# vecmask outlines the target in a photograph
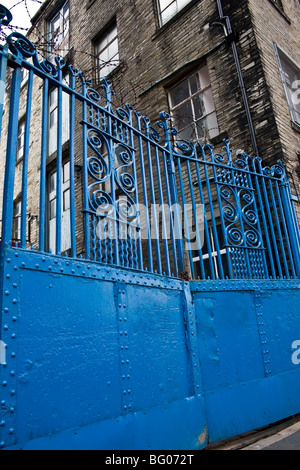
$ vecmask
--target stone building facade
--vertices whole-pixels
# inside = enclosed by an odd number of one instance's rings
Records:
[[[169,112],[180,134],[185,138],[209,142],[221,149],[224,139],[229,139],[233,149],[260,156],[266,165],[273,165],[278,159],[285,160],[292,186],[292,193],[297,213],[300,218],[300,92],[300,71],[299,34],[300,5],[298,0],[222,0],[104,0],[46,0],[33,19],[33,24],[28,36],[43,57],[63,56],[67,63],[72,64],[91,78],[96,89],[104,75],[110,79],[115,92],[114,106],[123,106],[128,103],[155,122],[161,110]],[[31,123],[28,207],[28,242],[35,246],[37,242],[39,153],[41,146],[40,126],[41,86],[37,78],[34,92]],[[82,208],[80,138],[79,134],[76,139],[75,154],[76,206],[79,213]],[[22,171],[22,157],[16,167],[15,208],[17,217]],[[48,163],[49,185],[48,192],[49,212],[51,208],[51,174],[54,170],[55,149],[49,153]],[[68,159],[68,130],[63,138],[63,158]],[[82,239],[83,226],[80,220],[76,227],[78,239]],[[24,105],[20,110],[20,143],[22,135],[21,123],[25,112]],[[14,238],[18,240],[18,225],[16,221]],[[22,93],[26,94],[26,76]]]

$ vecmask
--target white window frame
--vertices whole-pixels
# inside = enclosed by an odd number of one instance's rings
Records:
[[[300,129],[300,67],[284,52],[274,43],[274,48],[279,68],[280,73],[282,80],[291,117],[293,123]],[[294,75],[295,80],[291,81],[289,75]]]
[[[159,14],[160,26],[162,26],[172,19],[174,16],[188,4],[193,0],[158,0],[158,8]]]
[[[61,251],[68,251],[71,247],[70,215],[70,160],[64,160],[62,166],[61,196],[61,240]],[[48,247],[54,254],[56,247],[56,224],[57,218],[56,209],[57,187],[56,183],[57,173],[56,167],[48,173],[47,178],[48,209]],[[54,185],[50,185],[52,181]]]
[[[20,200],[14,203],[14,205],[13,227],[13,242],[19,242],[21,239],[21,200]]]
[[[55,13],[49,21],[48,27],[49,39],[49,50],[50,54],[59,54],[64,55],[68,52],[69,40],[69,0],[67,0]]]
[[[51,88],[49,92],[48,105],[48,156],[52,155],[57,149],[57,124],[58,102],[58,88]],[[61,137],[63,146],[69,139],[70,137],[69,123],[70,117],[70,99],[68,94],[63,91],[62,94],[61,113],[62,111],[62,133]],[[68,75],[64,77],[62,81],[64,85],[68,86],[69,82],[69,78]]]
[[[97,79],[99,82],[103,78],[110,74],[120,63],[119,53],[118,34],[117,24],[115,22],[99,39],[95,44],[95,53],[96,63]]]
[[[18,128],[17,147],[17,151],[16,160],[17,162],[21,160],[23,158],[24,150],[25,129],[25,120],[23,120],[19,122]]]
[[[209,74],[207,64],[195,72],[186,77],[170,89],[168,94],[169,100],[170,113],[173,119],[175,127],[178,131],[177,138],[197,142],[203,140],[207,141],[219,135],[219,130]],[[175,91],[183,82],[186,82],[188,90],[188,95],[178,103],[174,103]],[[180,123],[180,119],[176,116],[176,112],[185,105],[189,105],[190,109],[190,113],[185,116],[186,124],[182,125]],[[195,101],[199,98],[203,112],[202,116],[197,116],[197,112],[195,108]],[[182,133],[190,128],[194,130],[193,131],[188,139]],[[197,84],[197,89],[192,90],[192,78]],[[203,135],[200,135],[200,128],[199,124],[203,125]],[[207,127],[211,125],[210,122],[214,125],[211,127]]]

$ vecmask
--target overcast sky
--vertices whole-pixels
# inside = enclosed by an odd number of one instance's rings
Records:
[[[34,15],[41,6],[42,0],[0,0],[0,4],[1,4],[8,8],[11,12],[13,16],[12,25],[27,29],[31,27],[30,17],[33,17]],[[19,31],[26,35],[26,31],[22,30]]]

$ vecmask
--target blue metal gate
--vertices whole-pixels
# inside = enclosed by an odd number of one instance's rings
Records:
[[[299,371],[291,361],[292,347],[299,322],[300,235],[284,163],[266,167],[260,158],[244,154],[233,156],[229,141],[225,141],[221,153],[211,145],[185,141],[179,138],[168,114],[162,112],[156,125],[128,105],[114,108],[110,81],[104,79],[95,89],[82,73],[58,58],[40,61],[34,45],[22,34],[12,33],[0,51],[1,86],[0,91],[2,143],[6,150],[2,213],[1,251],[1,448],[8,448],[202,448],[207,444],[299,412]],[[56,98],[55,140],[52,173],[48,173],[51,102],[54,90]],[[23,128],[22,166],[16,164],[21,109],[25,110]],[[36,239],[32,239],[28,216],[35,203]],[[0,5],[0,19],[3,25],[12,20],[9,11]],[[10,116],[2,115],[6,83]],[[16,216],[13,197],[20,192],[20,213]],[[39,148],[31,145],[32,127],[40,139]],[[49,235],[50,214],[55,214],[55,231]],[[273,389],[277,390],[278,398],[269,399]],[[256,407],[256,414],[248,415],[252,404]],[[25,86],[22,72],[28,72]],[[275,354],[278,344],[283,355]],[[7,354],[3,361],[3,344]]]

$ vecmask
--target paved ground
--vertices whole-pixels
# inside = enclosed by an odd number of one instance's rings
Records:
[[[205,450],[300,450],[300,415],[298,415],[266,427],[236,437],[215,445],[209,447]]]

